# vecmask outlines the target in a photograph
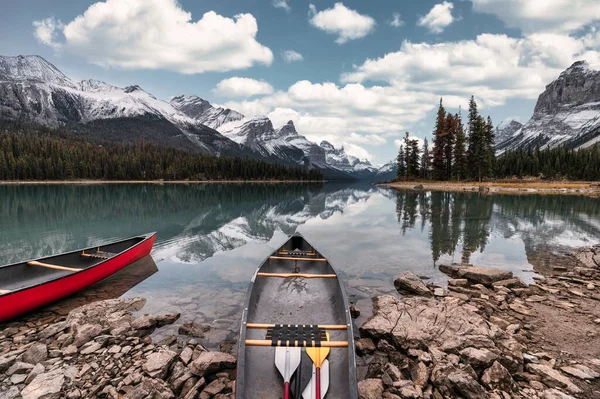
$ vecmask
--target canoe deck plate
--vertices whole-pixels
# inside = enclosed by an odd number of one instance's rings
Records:
[[[317,347],[321,347],[321,341],[327,341],[327,334],[325,329],[315,325],[295,325],[275,324],[275,326],[267,329],[266,340],[271,340],[273,346],[281,346],[281,344],[286,345],[297,342],[299,346],[304,346],[305,341],[308,344],[305,346]]]

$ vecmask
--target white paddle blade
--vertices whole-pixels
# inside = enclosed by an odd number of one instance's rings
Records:
[[[275,363],[278,370],[281,374],[283,376],[284,382],[289,382],[292,376],[298,367],[301,361],[301,347],[276,347],[275,354]]]
[[[321,392],[321,399],[324,399],[329,387],[329,361],[325,359],[322,364],[320,372]],[[302,394],[303,399],[316,399],[316,368],[313,363],[312,370],[312,374],[311,379]]]

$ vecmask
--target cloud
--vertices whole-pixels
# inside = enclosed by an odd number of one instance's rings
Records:
[[[32,22],[35,29],[34,35],[39,42],[54,48],[54,49],[59,50],[61,46],[56,40],[59,32],[64,28],[63,24],[58,20],[53,17],[48,17],[48,18]]]
[[[250,97],[256,95],[264,95],[273,93],[273,88],[269,83],[249,78],[237,77],[233,77],[220,81],[212,91],[216,94],[225,97]]]
[[[393,27],[400,27],[406,24],[404,22],[401,18],[401,16],[399,13],[395,12],[394,14],[393,12],[393,19],[388,23]]]
[[[375,156],[364,148],[356,144],[349,142],[343,142],[342,145],[346,153],[350,155],[354,156],[362,160],[372,160]]]
[[[363,135],[355,133],[356,132],[351,132],[346,138],[347,142],[363,144],[367,144],[375,146],[380,146],[386,144],[387,142],[386,138],[380,136],[376,134],[367,134]]]
[[[472,0],[473,10],[477,12],[493,14],[505,22],[507,26],[517,28],[526,33],[543,32],[568,33],[579,29],[600,20],[600,2],[596,0],[512,0],[508,6],[505,0]]]
[[[451,2],[444,1],[443,3],[437,4],[432,8],[428,14],[420,18],[417,23],[418,26],[426,27],[430,32],[438,34],[442,32],[449,25],[454,21],[454,17],[453,17],[451,12],[454,6]]]
[[[250,14],[239,14],[232,18],[224,17],[212,11],[207,12],[198,21],[193,21],[191,13],[184,11],[176,0],[107,0],[93,4],[83,13],[67,24],[47,19],[34,22],[36,37],[45,44],[80,55],[101,66],[129,69],[163,69],[189,74],[211,71],[225,71],[248,68],[256,64],[270,65],[274,57],[270,49],[256,41],[258,27],[256,19]],[[56,32],[62,32],[65,42],[56,42]]]
[[[293,50],[287,50],[282,52],[282,58],[283,58],[285,62],[290,63],[300,61],[304,60],[303,59],[303,55]]]
[[[535,99],[544,89],[547,84],[558,77],[561,71],[579,59],[588,59],[593,64],[599,60],[599,53],[594,46],[600,37],[597,31],[580,38],[550,33],[540,33],[521,38],[512,38],[505,35],[487,34],[480,35],[474,40],[467,40],[434,44],[403,42],[399,51],[389,53],[378,59],[368,59],[361,65],[356,66],[353,72],[342,75],[342,83],[360,83],[368,81],[385,82],[393,86],[402,86],[408,91],[433,94],[444,97],[444,102],[454,103],[456,99],[467,97],[474,93],[481,106],[495,106],[504,104],[508,98],[522,98]]]
[[[272,5],[276,8],[281,8],[285,10],[285,11],[289,13],[291,11],[291,7],[288,3],[288,0],[273,0]]]
[[[345,7],[343,3],[339,2],[332,8],[316,12],[316,7],[312,4],[309,5],[309,15],[311,25],[328,33],[339,35],[335,42],[339,44],[343,44],[350,40],[358,39],[366,36],[374,30],[376,23],[374,19],[367,15],[361,15],[356,11]]]

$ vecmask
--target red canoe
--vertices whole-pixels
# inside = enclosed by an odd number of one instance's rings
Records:
[[[150,253],[156,237],[156,232],[108,244],[25,262],[8,265],[0,267],[0,323],[32,310],[72,294],[108,277],[130,264],[146,256]]]

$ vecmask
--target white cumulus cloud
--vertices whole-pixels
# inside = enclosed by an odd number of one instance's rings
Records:
[[[402,21],[401,16],[399,13],[395,12],[394,14],[393,12],[393,19],[388,23],[393,27],[400,27],[404,25],[405,24],[403,20]]]
[[[93,4],[81,15],[64,25],[59,21],[48,22],[48,19],[34,22],[36,37],[44,43],[85,57],[95,64],[132,69],[165,69],[190,74],[212,71],[225,71],[248,68],[258,63],[270,65],[274,57],[270,49],[256,41],[258,27],[256,19],[250,14],[239,14],[230,19],[211,11],[204,14],[201,19],[194,21],[191,14],[183,9],[176,0],[107,0]],[[63,34],[65,42],[57,42],[54,35],[58,32]]]
[[[496,15],[509,26],[521,29],[524,33],[543,32],[553,32],[564,33],[576,30],[600,20],[600,1],[596,0],[512,0],[509,5],[505,0],[472,0],[474,11]]]
[[[273,0],[272,4],[275,8],[279,8],[283,9],[287,12],[289,12],[291,11],[291,7],[289,4],[289,0]]]
[[[452,14],[452,10],[454,6],[451,2],[445,1],[443,3],[437,4],[432,8],[428,14],[422,17],[418,20],[417,25],[425,27],[432,33],[441,33],[449,25],[455,20]]]
[[[283,58],[285,62],[290,63],[300,61],[304,60],[303,55],[293,50],[287,50],[282,52],[282,58]]]
[[[233,77],[231,78],[225,79],[219,82],[216,87],[212,90],[215,94],[226,97],[250,97],[256,95],[264,95],[273,93],[273,88],[269,83],[249,78],[237,77]]]
[[[343,44],[350,40],[354,40],[364,37],[374,30],[376,23],[374,19],[367,15],[363,15],[354,10],[347,8],[343,3],[337,2],[333,8],[317,11],[316,7],[312,4],[309,5],[309,13],[311,25],[328,33],[339,35],[335,42],[339,44]]]

